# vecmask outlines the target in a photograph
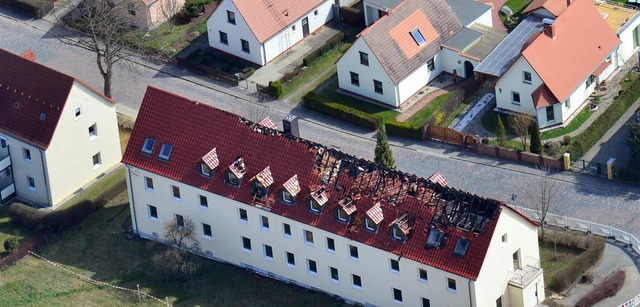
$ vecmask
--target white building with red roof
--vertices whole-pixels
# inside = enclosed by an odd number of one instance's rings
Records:
[[[495,306],[533,306],[544,299],[543,273],[540,267],[536,224],[504,203],[443,186],[444,178],[440,175],[431,180],[389,169],[321,145],[257,124],[233,114],[151,87],[145,94],[123,161],[126,166],[133,230],[142,237],[163,242],[166,223],[182,224],[189,219],[196,225],[196,236],[202,256],[248,269],[262,275],[339,297],[348,302],[381,306]]]
[[[265,65],[300,41],[305,37],[319,29],[333,18],[333,1],[327,0],[307,0],[303,1],[287,0],[223,0],[218,7],[207,21],[209,45],[213,48],[260,65]]]
[[[46,207],[56,206],[96,178],[102,175],[112,167],[117,165],[121,157],[121,153],[115,106],[115,102],[96,91],[79,80],[34,62],[35,56],[29,52],[22,57],[0,49],[0,200],[3,204],[15,197],[29,204]]]
[[[500,76],[495,86],[497,108],[503,112],[528,114],[534,117],[540,129],[550,129],[567,125],[587,103],[589,97],[598,84],[605,81],[617,68],[617,51],[621,41],[590,0],[575,0],[567,6],[567,1],[533,1],[531,13],[496,49],[476,70]],[[504,54],[504,49],[517,51],[513,60],[509,60]]]

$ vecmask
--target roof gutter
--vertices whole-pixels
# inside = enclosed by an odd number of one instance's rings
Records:
[[[471,293],[471,288],[470,283],[471,285],[471,281],[469,278],[468,282],[468,286],[469,300],[469,306],[473,307],[474,306]]]

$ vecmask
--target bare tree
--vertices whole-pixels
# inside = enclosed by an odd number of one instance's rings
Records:
[[[191,219],[183,218],[181,224],[174,220],[164,224],[165,239],[176,248],[167,248],[157,253],[152,256],[152,262],[157,270],[165,274],[169,277],[176,278],[183,281],[189,276],[196,274],[200,268],[200,263],[194,254],[190,253],[189,250],[196,253],[199,253],[199,245],[196,239],[196,228],[195,224]]]
[[[514,115],[510,115],[508,118],[508,122],[510,126],[519,137],[523,146],[523,151],[526,151],[527,140],[528,138],[529,128],[533,123],[533,118],[531,115],[523,114],[518,114]]]
[[[526,195],[527,199],[531,206],[536,211],[540,224],[542,241],[545,237],[545,223],[549,210],[555,205],[563,201],[567,191],[561,187],[560,182],[552,177],[554,172],[551,168],[544,166],[537,166],[535,177],[531,183],[527,185]]]
[[[161,0],[160,5],[161,11],[163,16],[170,25],[170,32],[173,33],[176,20],[178,14],[182,7],[179,5],[177,0]]]
[[[129,8],[125,7],[129,2],[122,1],[116,4],[108,0],[81,0],[77,7],[64,17],[58,20],[60,25],[64,28],[72,31],[76,30],[83,31],[87,35],[72,35],[60,34],[56,36],[60,41],[68,45],[79,47],[95,54],[95,60],[103,80],[103,92],[105,96],[112,98],[112,77],[115,64],[136,54],[133,45],[137,37],[142,37],[141,33],[131,27],[125,15]]]

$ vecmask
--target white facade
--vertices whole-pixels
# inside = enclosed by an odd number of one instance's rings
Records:
[[[618,32],[618,35],[621,41],[621,43],[617,51],[617,67],[623,66],[625,62],[634,56],[637,56],[639,42],[640,32],[640,13],[632,19],[632,22],[628,23],[623,29]]]
[[[514,300],[522,293],[507,287],[507,280],[513,271],[512,255],[514,250],[520,249],[524,267],[526,259],[538,259],[537,228],[521,217],[503,208],[478,280],[474,281],[387,252],[249,205],[245,204],[127,165],[127,178],[134,231],[146,238],[162,240],[164,224],[173,220],[179,215],[192,220],[196,225],[197,235],[202,251],[206,257],[247,268],[264,275],[304,287],[337,295],[351,302],[381,306],[391,306],[402,304],[409,306],[422,306],[423,298],[428,299],[431,306],[495,306],[497,297],[504,296],[503,306],[535,306],[527,302]],[[391,269],[391,259],[399,261],[399,273]],[[501,243],[501,235],[506,232],[512,239],[506,244]],[[394,289],[401,291],[402,303],[394,299]],[[172,193],[173,186],[180,188],[180,199],[175,198]],[[357,259],[350,255],[350,245],[358,249]],[[328,250],[327,238],[334,240],[335,250]],[[331,279],[331,268],[337,269],[338,280]],[[204,235],[205,224],[211,227],[211,236]],[[155,206],[156,217],[151,217],[149,206]],[[244,247],[243,238],[250,240],[250,249]],[[420,269],[426,270],[426,280],[420,278]],[[542,285],[542,271],[534,284]],[[306,232],[312,232],[313,242],[308,242]],[[294,263],[290,264],[286,253],[293,254]],[[201,205],[201,197],[207,198],[207,207]],[[311,270],[310,259],[315,263],[316,273]],[[354,275],[359,277],[360,286],[354,284]],[[450,289],[449,278],[455,283],[455,289]],[[246,220],[242,220],[240,210],[245,210]],[[285,233],[285,227],[290,227],[290,234]],[[544,299],[542,293],[535,304]],[[268,227],[264,222],[263,216],[268,220]],[[146,186],[152,181],[152,189]]]
[[[325,1],[302,17],[292,23],[276,34],[262,42],[260,42],[244,19],[242,15],[232,1],[228,0],[222,2],[207,21],[209,45],[214,48],[254,63],[261,65],[265,65],[300,41],[307,35],[317,30],[333,18],[333,5],[331,1]],[[228,21],[227,12],[234,12],[235,24]],[[308,34],[303,28],[303,20],[308,23]],[[242,40],[246,41],[244,51]],[[223,37],[226,36],[226,43]]]
[[[85,86],[75,81],[63,109],[49,146],[46,150],[37,147],[7,135],[0,134],[8,146],[11,172],[16,197],[33,204],[47,207],[56,206],[92,180],[120,162],[121,153],[115,105]],[[76,108],[80,108],[81,115],[76,117]]]
[[[365,18],[365,25],[369,26],[375,22],[399,4],[402,0],[363,0],[363,6]]]

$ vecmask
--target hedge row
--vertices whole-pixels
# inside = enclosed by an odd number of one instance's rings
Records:
[[[622,92],[600,116],[588,127],[580,134],[573,138],[572,144],[568,147],[568,151],[573,159],[577,159],[581,157],[602,138],[602,137],[617,121],[640,96],[640,79],[635,79],[626,91]]]
[[[605,242],[604,238],[596,236],[591,236],[577,235],[569,233],[557,233],[549,232],[546,238],[547,241],[557,242],[557,244],[584,250],[581,254],[580,254],[571,262],[566,266],[557,271],[551,278],[548,288],[558,292],[564,291],[570,286],[588,270],[594,266],[601,258],[603,254],[605,246]]]
[[[316,50],[303,58],[303,66],[308,66],[314,61],[321,56],[331,50],[340,45],[340,43],[344,40],[345,36],[344,32],[340,32],[330,39]]]
[[[75,205],[62,209],[52,211],[44,210],[40,210],[21,203],[13,203],[9,208],[8,212],[13,224],[36,231],[46,231],[57,232],[78,225],[82,222],[89,216],[105,206],[107,202],[115,197],[126,188],[126,183],[125,178],[121,178],[111,186],[101,192],[94,201],[88,200],[82,201]]]
[[[413,126],[412,124],[404,122],[399,122],[393,119],[386,122],[385,125],[388,134],[405,137],[412,138],[421,139],[421,126]]]
[[[575,307],[587,307],[592,306],[601,301],[609,297],[614,297],[624,284],[626,276],[626,271],[618,270],[612,273],[604,279],[599,283],[576,303]]]
[[[313,92],[308,92],[303,98],[304,107],[318,112],[327,115],[373,130],[377,128],[378,119],[368,114],[345,106],[331,101],[321,97]]]

